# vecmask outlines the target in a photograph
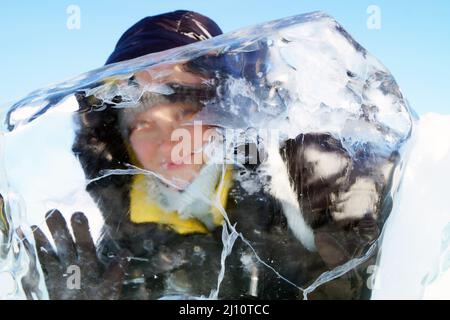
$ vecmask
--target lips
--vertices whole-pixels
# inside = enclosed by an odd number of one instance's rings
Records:
[[[183,162],[176,163],[174,162],[170,162],[166,164],[166,168],[170,170],[179,168],[185,165]]]
[[[184,158],[173,161],[165,161],[162,163],[162,167],[169,170],[176,169],[182,167],[191,163],[191,158],[192,160],[193,153],[192,153]]]

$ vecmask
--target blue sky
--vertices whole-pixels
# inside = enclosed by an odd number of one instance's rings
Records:
[[[348,0],[344,1],[328,0],[279,0],[273,1],[239,0],[216,1],[196,0],[159,0],[118,0],[22,1],[2,1],[0,5],[3,14],[0,20],[0,38],[1,42],[0,59],[1,72],[0,85],[0,104],[13,101],[42,86],[60,81],[103,65],[118,39],[126,29],[143,17],[178,9],[189,9],[197,11],[214,19],[225,32],[266,21],[317,10],[323,10],[335,17],[349,32],[354,38],[379,59],[391,70],[414,109],[420,114],[431,112],[450,114],[450,104],[448,96],[450,89],[450,0],[421,1],[391,0]],[[367,8],[371,5],[377,5],[381,11],[381,30],[367,29]],[[69,5],[77,5],[80,9],[80,29],[69,30],[66,25],[69,15],[66,11]]]

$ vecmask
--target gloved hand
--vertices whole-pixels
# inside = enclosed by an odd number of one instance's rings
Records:
[[[45,277],[50,299],[62,300],[113,299],[118,299],[120,294],[127,264],[127,252],[122,252],[106,266],[99,261],[94,243],[90,234],[88,221],[84,214],[79,212],[73,214],[71,220],[75,240],[72,239],[65,220],[59,211],[53,210],[46,214],[46,222],[48,226],[56,247],[56,253],[44,234],[37,226],[33,226],[38,255]]]

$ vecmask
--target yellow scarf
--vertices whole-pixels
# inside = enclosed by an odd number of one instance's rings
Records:
[[[134,223],[156,223],[168,226],[180,234],[205,233],[209,232],[205,225],[195,218],[182,219],[176,211],[170,212],[166,212],[155,203],[151,202],[148,197],[147,179],[144,174],[134,175],[130,195],[130,220]],[[232,180],[232,171],[228,167],[225,173],[223,182],[218,185],[214,195],[219,197],[222,207],[225,208],[227,201],[228,195]],[[218,226],[223,223],[223,217],[220,211],[216,206],[212,206],[211,211],[213,218],[214,224]]]

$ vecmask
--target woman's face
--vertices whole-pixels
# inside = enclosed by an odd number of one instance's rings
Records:
[[[174,147],[181,144],[179,139],[173,139],[173,135],[176,130],[182,133],[183,139],[188,138],[192,142],[196,139],[202,139],[201,145],[209,138],[207,130],[212,127],[202,125],[197,122],[190,123],[198,109],[188,103],[178,102],[180,103],[162,103],[151,107],[146,111],[137,116],[130,129],[130,142],[133,150],[138,160],[144,169],[151,171],[160,175],[174,184],[179,188],[184,189],[197,175],[203,165],[194,159],[194,143],[190,143],[190,148],[184,152],[183,157],[174,156]],[[201,137],[197,136],[201,133]]]

